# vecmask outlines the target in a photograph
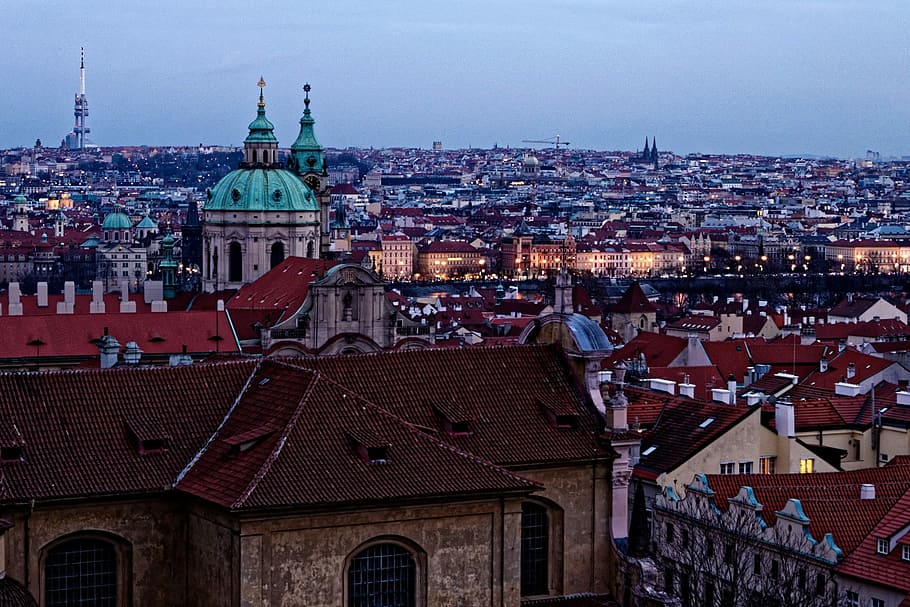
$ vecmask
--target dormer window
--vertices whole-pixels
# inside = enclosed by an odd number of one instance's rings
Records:
[[[447,434],[451,436],[468,436],[473,434],[473,421],[472,417],[464,408],[457,404],[449,401],[442,401],[434,404],[433,408],[443,421],[444,429]]]
[[[876,545],[876,553],[880,555],[887,555],[889,552],[889,540],[882,538],[877,538]]]
[[[901,555],[901,559],[906,562],[910,560],[910,545],[902,545]]]
[[[357,455],[366,463],[380,465],[388,463],[389,459],[389,443],[369,429],[356,429],[345,432]]]
[[[229,452],[233,455],[238,455],[252,449],[260,444],[275,433],[276,427],[269,425],[264,425],[252,429],[229,436],[222,441],[230,446]]]
[[[538,402],[542,407],[551,425],[556,428],[568,429],[569,428],[577,428],[579,424],[579,418],[577,410],[570,406],[565,404],[553,401],[545,401],[539,398]]]
[[[126,423],[127,432],[130,440],[140,455],[147,455],[163,453],[168,450],[170,443],[170,437],[157,420],[151,419],[128,419]]]
[[[0,463],[11,463],[23,461],[23,454],[22,447],[17,445],[6,446],[0,447]]]

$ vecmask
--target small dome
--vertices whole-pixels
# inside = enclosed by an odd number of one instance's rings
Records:
[[[102,225],[102,229],[107,230],[132,229],[132,223],[128,216],[124,213],[117,211],[118,212],[113,212],[106,215]]]
[[[158,226],[147,214],[140,222],[136,227],[139,229],[157,229]]]
[[[242,168],[233,171],[220,180],[209,192],[207,201],[204,207],[204,211],[319,211],[318,201],[310,188],[296,175],[284,169],[262,168]]]
[[[15,580],[7,576],[0,574],[0,605],[12,607],[36,607],[37,603],[34,598],[22,584]]]
[[[27,198],[24,195],[20,194],[14,198],[14,202],[17,203],[26,203],[28,202]]]
[[[540,163],[538,159],[534,155],[528,154],[524,158],[523,162],[525,166],[538,166]]]

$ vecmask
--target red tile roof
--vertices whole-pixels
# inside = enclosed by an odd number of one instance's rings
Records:
[[[319,505],[436,496],[532,491],[540,486],[447,445],[359,397],[317,372],[269,360],[263,362],[231,413],[178,484],[177,488],[232,509],[258,508],[279,505]],[[371,461],[357,450],[361,447],[383,449],[381,461]]]
[[[128,341],[135,341],[145,354],[161,354],[180,353],[185,344],[189,353],[226,352],[238,352],[226,315],[220,312],[220,321],[216,323],[216,312],[182,312],[122,314],[118,313],[44,316],[0,316],[0,354],[4,359],[57,357],[78,358],[99,356],[97,342],[104,334],[105,328],[124,347]]]
[[[618,301],[609,308],[611,312],[630,313],[653,313],[657,311],[655,306],[649,301],[640,286],[638,282],[633,282]]]
[[[763,506],[761,513],[764,520],[772,526],[776,519],[775,512],[781,510],[789,498],[799,499],[805,513],[810,518],[810,531],[815,539],[819,540],[827,533],[831,533],[837,546],[847,555],[856,549],[885,515],[910,488],[910,465],[889,465],[884,467],[831,473],[759,475],[708,475],[709,485],[716,492],[715,501],[722,510],[727,508],[727,499],[737,494],[741,486],[753,487],[756,498]],[[866,483],[875,485],[875,500],[860,500],[860,486]]]

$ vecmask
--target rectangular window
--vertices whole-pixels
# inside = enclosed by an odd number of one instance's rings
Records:
[[[704,600],[703,603],[706,606],[713,606],[715,601],[715,587],[713,581],[705,581],[703,595]]]
[[[859,596],[857,592],[851,591],[847,591],[845,598],[845,607],[859,607]]]
[[[800,465],[799,472],[802,474],[814,473],[814,458],[804,458],[800,460]]]
[[[775,474],[776,456],[761,456],[759,462],[759,474]]]
[[[910,545],[903,545],[902,548],[901,557],[903,561],[910,561]]]
[[[739,474],[753,474],[753,461],[745,461],[739,463]]]
[[[870,599],[870,607],[885,607],[885,601],[882,599],[874,597]]]
[[[753,558],[753,572],[756,576],[761,574],[762,564],[761,557],[759,554],[755,554]]]
[[[770,574],[772,579],[777,580],[780,576],[780,562],[774,558],[771,563],[771,569]]]
[[[674,571],[671,569],[667,569],[665,573],[664,584],[664,590],[667,594],[674,595]]]
[[[714,541],[711,539],[707,539],[705,543],[705,553],[708,558],[714,558]]]
[[[681,532],[681,542],[683,548],[689,548],[690,538],[688,529],[683,529]]]
[[[887,539],[879,538],[878,537],[876,545],[876,550],[877,554],[882,555],[887,555],[889,551],[889,543]]]
[[[823,574],[818,574],[816,577],[816,587],[815,592],[817,596],[824,596],[826,592],[826,582],[825,578]]]
[[[666,523],[666,543],[671,545],[674,541],[674,525],[671,523]]]
[[[807,587],[807,573],[804,568],[800,568],[798,572],[798,587],[800,591],[805,591]]]
[[[720,462],[720,474],[735,474],[735,462]]]

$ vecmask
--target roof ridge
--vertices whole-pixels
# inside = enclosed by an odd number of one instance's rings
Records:
[[[293,413],[283,429],[277,444],[245,489],[230,507],[239,509],[258,487],[259,483],[268,473],[272,465],[276,461],[288,439],[288,435],[296,425],[305,403],[313,392],[317,384],[323,377],[321,373],[313,369],[298,367],[279,361],[268,360],[268,362],[303,375],[311,375],[312,379],[307,387],[298,400]]]
[[[383,407],[374,403],[331,378],[320,374],[320,380],[336,386],[356,399],[361,401],[377,413],[392,420],[406,428],[413,435],[421,437],[421,440],[426,440],[436,445],[477,463],[496,470],[519,481],[530,485],[542,487],[539,483],[513,473],[505,468],[477,455],[460,449],[424,431],[425,427],[411,422],[389,411]]]
[[[253,379],[256,375],[266,359],[259,359],[252,370],[244,385],[225,414],[222,420],[206,442],[196,453],[182,470],[178,474],[172,484],[172,488],[175,488],[191,470],[204,454],[224,427],[243,397],[249,389]]]

